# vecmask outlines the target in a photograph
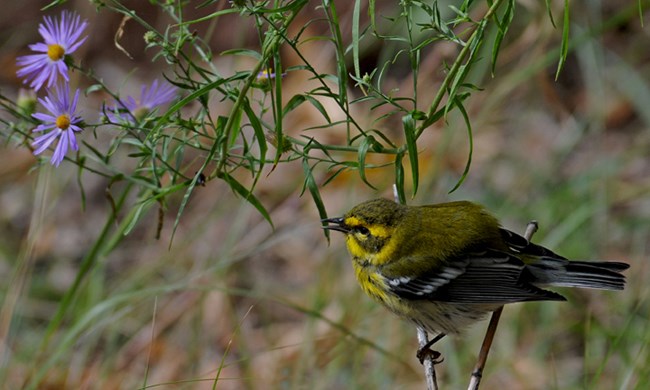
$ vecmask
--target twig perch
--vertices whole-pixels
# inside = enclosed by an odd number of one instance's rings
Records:
[[[435,369],[435,357],[431,354],[426,354],[422,362],[423,367],[425,371],[425,375],[427,386],[427,390],[438,390],[437,379]],[[428,337],[426,331],[419,327],[417,329],[417,335],[419,347],[420,349],[426,346],[429,342]]]

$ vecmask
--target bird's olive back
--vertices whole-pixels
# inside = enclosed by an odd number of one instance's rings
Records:
[[[343,224],[347,234],[347,246],[353,258],[375,265],[387,266],[400,258],[428,258],[434,262],[458,256],[467,251],[481,251],[487,248],[507,249],[500,235],[498,221],[479,205],[466,201],[462,201],[423,206],[406,206],[384,199],[376,199],[359,204],[345,215]],[[402,262],[403,266],[408,263]]]

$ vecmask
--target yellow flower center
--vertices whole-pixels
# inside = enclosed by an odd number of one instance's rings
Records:
[[[47,53],[49,58],[53,61],[57,61],[61,60],[64,56],[65,54],[65,50],[61,45],[57,44],[52,44],[48,46],[48,50]]]
[[[70,125],[70,118],[68,114],[64,114],[59,116],[58,116],[56,120],[56,127],[62,130],[67,130]]]

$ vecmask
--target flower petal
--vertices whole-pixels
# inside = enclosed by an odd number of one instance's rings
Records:
[[[32,142],[32,146],[37,149],[33,152],[36,156],[41,153],[45,150],[56,140],[59,135],[60,129],[55,129],[50,132],[38,137]]]

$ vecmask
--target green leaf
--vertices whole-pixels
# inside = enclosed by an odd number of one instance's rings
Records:
[[[317,208],[319,215],[320,219],[327,219],[327,213],[324,204],[320,195],[319,188],[313,176],[312,167],[310,167],[308,158],[303,158],[303,169],[305,177],[304,185],[301,193],[301,197],[305,189],[309,190],[311,196]],[[330,237],[330,233],[328,229],[323,229],[325,236],[329,243]]]
[[[484,32],[487,25],[487,20],[483,19],[477,26],[473,36],[474,38],[469,44],[467,58],[464,64],[460,65],[456,74],[450,85],[448,94],[449,98],[445,110],[445,115],[450,111],[453,106],[456,96],[459,92],[460,88],[465,85],[465,80],[469,72],[472,68],[475,58],[479,52],[479,49],[483,41]]]
[[[283,116],[286,116],[289,112],[293,110],[306,101],[308,101],[312,106],[318,110],[328,123],[331,123],[331,120],[325,108],[320,101],[309,95],[298,94],[300,95],[294,95],[285,106],[283,109]]]
[[[255,137],[259,144],[259,148],[260,156],[259,158],[260,164],[259,170],[261,170],[263,166],[268,148],[264,131],[261,123],[257,115],[246,101],[243,105],[243,108],[252,127],[254,131]]]
[[[354,73],[357,78],[361,78],[360,70],[360,66],[359,45],[360,41],[359,24],[360,18],[361,0],[355,0],[354,3],[352,19],[352,47],[353,61]]]
[[[79,161],[76,180],[79,187],[81,199],[81,203],[82,211],[86,211],[86,196],[83,184],[83,179],[82,175],[84,172],[86,157],[82,155],[79,159]]]
[[[347,107],[348,98],[347,93],[347,70],[344,49],[345,46],[341,31],[340,21],[336,10],[336,6],[334,2],[328,2],[324,8],[335,45],[336,51],[336,57],[337,73],[335,79],[338,86],[338,96],[337,98],[340,105]]]
[[[367,152],[376,142],[373,136],[366,136],[362,141],[358,149],[358,160],[359,164],[358,168],[360,177],[364,183],[375,190],[377,189],[367,180],[365,173],[365,163]]]
[[[569,0],[564,0],[564,15],[563,26],[562,39],[560,51],[560,57],[555,77],[556,82],[557,81],[560,73],[566,61],[568,53],[569,47],[569,33],[570,21]]]
[[[317,109],[326,120],[329,123],[331,123],[331,120],[326,110],[322,104],[321,102],[309,95],[305,95],[306,99]]]
[[[346,165],[342,165],[344,166],[341,166],[332,173],[329,174],[331,175],[322,183],[322,187],[324,187],[332,181],[341,173],[349,169]],[[330,171],[335,168],[332,167],[331,166]]]
[[[397,153],[395,160],[395,178],[396,188],[398,199],[400,204],[405,204],[406,200],[404,188],[404,170],[402,162],[403,157],[404,157],[403,153]]]
[[[285,141],[286,139],[283,134],[284,111],[282,105],[283,98],[282,77],[282,64],[279,51],[276,51],[273,56],[273,66],[276,72],[276,76],[273,83],[274,89],[270,91],[274,98],[272,101],[273,105],[274,133],[280,147],[276,148],[276,152],[274,157],[273,168],[275,168],[280,160],[282,154],[285,149]],[[261,174],[261,166],[259,171]],[[261,160],[264,161],[263,157]]]
[[[285,115],[290,112],[292,111],[306,101],[306,96],[301,94],[297,94],[299,95],[294,95],[287,103],[283,109],[283,114]]]
[[[226,172],[221,172],[217,174],[217,178],[218,177],[226,182],[231,188],[235,192],[241,196],[257,210],[272,227],[274,227],[270,216],[268,212],[259,200],[244,186],[229,174]],[[193,182],[197,181],[195,179]]]
[[[228,141],[226,140],[228,147],[233,147],[235,144],[241,132],[241,124],[243,113],[242,109],[231,111],[229,120],[232,120],[232,124],[231,129],[234,130],[230,132]],[[248,99],[244,98],[243,101],[246,101],[239,107],[248,105]]]
[[[492,56],[492,63],[491,70],[492,76],[494,76],[496,64],[501,44],[512,22],[514,14],[515,6],[515,0],[508,0],[506,8],[503,17],[500,21],[496,13],[494,16],[495,21],[497,25],[497,34],[493,45]]]
[[[551,0],[545,0],[545,4],[548,14],[548,15],[553,27],[556,28],[556,26],[552,13],[551,4]]]
[[[127,235],[130,233],[140,219],[143,213],[148,210],[151,205],[155,203],[155,199],[149,198],[150,199],[145,199],[138,203],[134,208],[135,212],[129,215],[130,219],[125,219],[124,222],[126,223],[124,231],[124,234]]]
[[[408,154],[411,167],[411,172],[413,183],[413,197],[416,193],[419,185],[419,167],[416,134],[416,123],[411,114],[408,114],[402,118]]]
[[[262,59],[262,55],[258,52],[253,50],[247,49],[229,49],[231,50],[226,50],[222,52],[221,51],[221,55],[241,55],[251,57],[259,61]]]
[[[472,160],[473,152],[473,133],[470,120],[468,115],[463,105],[461,98],[456,98],[455,105],[461,113],[465,122],[466,127],[468,131],[469,151],[467,160],[464,171],[460,178],[456,184],[448,193],[451,193],[458,189],[464,181],[468,175]]]
[[[644,25],[643,10],[643,1],[641,0],[639,0],[637,1],[638,5],[638,10],[640,21],[640,25],[643,29]],[[549,1],[551,0],[546,0]]]

